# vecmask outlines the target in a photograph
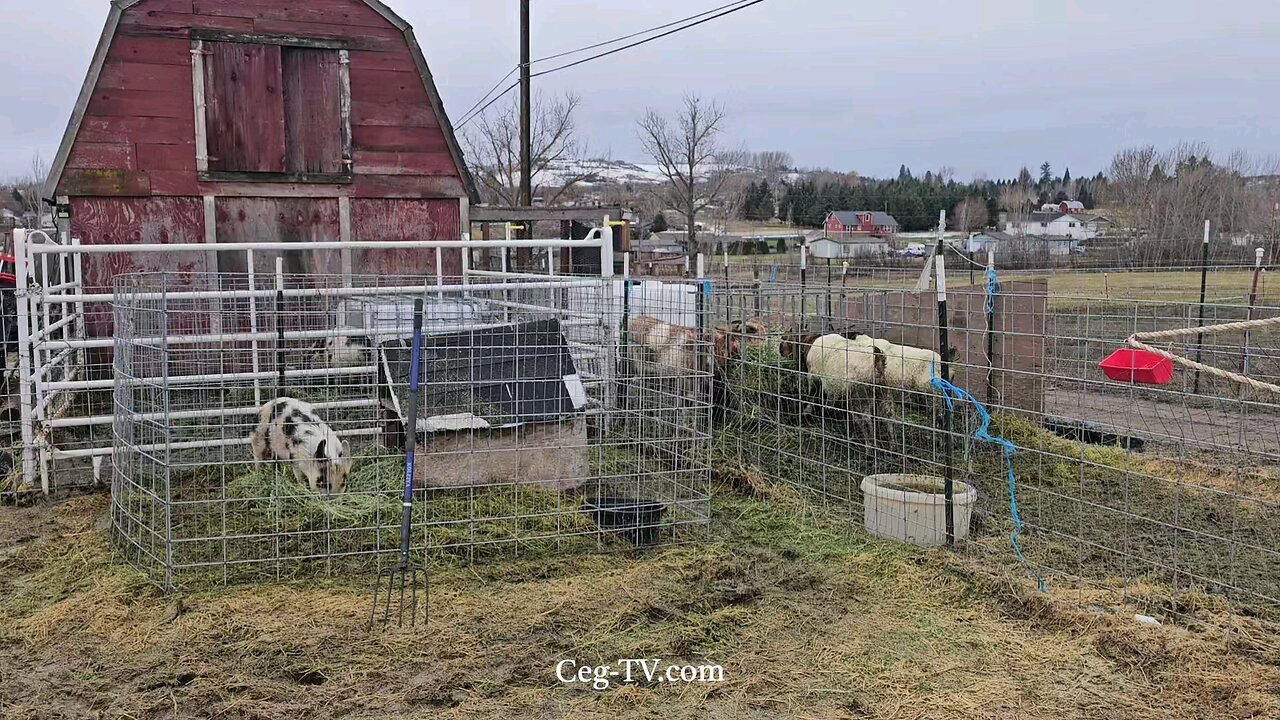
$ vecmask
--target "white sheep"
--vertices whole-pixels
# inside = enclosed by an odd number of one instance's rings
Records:
[[[866,336],[860,336],[849,342],[864,346],[873,346],[885,356],[884,383],[895,388],[925,392],[933,391],[932,379],[942,376],[942,359],[939,354],[931,350],[896,344],[884,339],[876,339]]]
[[[630,318],[628,325],[629,346],[628,353],[639,375],[653,377],[682,378],[698,371],[700,362],[699,353],[699,333],[695,329],[673,325],[645,315]]]
[[[736,321],[728,328],[718,327],[706,337],[694,328],[673,325],[645,315],[630,318],[628,325],[629,346],[628,354],[639,375],[655,377],[684,377],[701,369],[710,369],[719,373],[741,354],[743,345],[754,347],[763,345],[768,330],[762,320],[754,318],[745,322]],[[700,353],[708,353],[710,357],[700,357]]]
[[[885,380],[885,355],[875,344],[862,341],[863,335],[851,340],[837,334],[829,334],[813,340],[810,345],[800,356],[800,370],[808,373],[819,381],[824,394],[831,396],[842,395],[862,386],[883,384]]]
[[[369,338],[359,335],[359,331],[348,329],[341,329],[341,335],[327,338],[324,342],[323,350],[317,354],[317,362],[332,368],[344,368],[355,367],[370,364],[372,355],[372,345]]]

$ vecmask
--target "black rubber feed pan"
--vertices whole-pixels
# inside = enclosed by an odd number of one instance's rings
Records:
[[[595,524],[603,531],[614,535],[636,547],[649,547],[657,544],[660,535],[662,519],[667,509],[665,503],[613,496],[606,496],[585,500],[584,509],[593,515]]]

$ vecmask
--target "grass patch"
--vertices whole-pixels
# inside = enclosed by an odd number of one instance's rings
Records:
[[[1249,473],[1225,478],[1210,468],[1128,452],[1121,448],[1082,444],[1056,436],[1018,415],[997,415],[991,430],[1019,447],[1012,461],[1018,484],[1018,500],[1026,531],[1021,545],[1031,561],[1040,567],[1090,579],[1123,577],[1179,587],[1204,588],[1228,595],[1244,605],[1271,605],[1280,594],[1274,580],[1280,573],[1280,509],[1264,500],[1275,492],[1275,480]],[[730,377],[731,400],[713,444],[714,462],[734,485],[749,487],[760,482],[789,483],[835,511],[860,519],[863,502],[860,482],[867,475],[881,473],[942,475],[945,461],[944,440],[933,419],[934,408],[898,403],[893,418],[876,418],[868,400],[855,398],[845,404],[855,416],[826,400],[767,346],[751,349]],[[1007,561],[1014,556],[1007,540],[1012,530],[1005,463],[998,446],[966,439],[953,450],[955,477],[978,488],[979,503],[972,531],[974,544]],[[957,429],[967,435],[977,427],[978,418],[966,408],[955,420]]]

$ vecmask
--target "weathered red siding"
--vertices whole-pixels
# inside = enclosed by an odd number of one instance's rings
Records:
[[[204,242],[204,221],[203,202],[198,198],[72,198],[72,233],[85,244],[200,244]],[[208,265],[208,253],[196,249],[189,253],[87,255],[83,267],[83,280],[87,293],[110,292],[115,277],[121,273],[170,271],[186,275],[216,270]],[[87,325],[91,335],[101,337],[112,335],[111,308],[105,304],[86,307]]]
[[[355,229],[355,240],[370,241],[400,240],[425,241],[456,239],[459,222],[458,204],[440,200],[413,200],[359,199],[352,201],[352,216]],[[435,251],[365,250],[360,253],[355,262],[356,273],[375,275],[436,275]],[[443,264],[446,276],[453,278],[461,276],[461,254],[455,250],[445,253]]]
[[[359,0],[310,0],[306,4],[273,0],[148,0],[125,11],[72,152],[83,159],[80,143],[116,144],[118,157],[68,167],[59,194],[140,196],[253,195],[252,189],[229,184],[200,182],[194,172],[194,105],[191,72],[191,29],[343,40],[350,44],[354,180],[351,185],[323,188],[316,195],[366,197],[465,196],[464,186],[407,44],[400,31]],[[279,168],[276,155],[285,142],[269,132],[249,134],[216,149],[210,145],[211,169],[217,169],[216,156],[237,152],[260,159],[262,170]],[[249,115],[268,112],[279,104],[252,101],[252,87],[229,111]],[[330,129],[316,128],[315,146],[336,142]],[[181,146],[189,161],[176,153],[143,146]],[[254,126],[272,127],[275,119],[260,117]],[[388,181],[403,188],[387,193]],[[335,98],[318,98],[324,104]]]
[[[456,240],[459,236],[462,199],[468,191],[404,33],[361,0],[145,0],[123,12],[81,120],[55,193],[72,197],[73,231],[85,243],[206,243],[204,196],[215,196],[217,243],[270,241],[305,242],[340,239],[339,197],[350,197],[354,240]],[[351,173],[350,183],[207,182],[197,172],[192,43],[194,30],[344,41],[349,50]],[[225,97],[226,104],[211,103],[206,115],[234,132],[209,135],[209,169],[330,175],[346,172],[342,159],[341,96],[313,89],[338,87],[340,69],[335,51],[227,42],[206,39],[206,98]],[[209,253],[196,249],[190,253],[90,259],[86,264],[86,285],[106,289],[119,272],[167,270],[183,273],[245,271],[243,254],[223,254],[212,267]],[[365,252],[353,260],[356,274],[435,274],[434,251]],[[340,253],[284,253],[290,273],[341,273]],[[110,333],[109,313],[98,312],[89,327],[96,336]],[[256,256],[256,270],[271,274],[276,256],[263,252]],[[446,273],[455,278],[462,271],[459,252],[446,255]],[[234,65],[234,79],[207,70],[218,63]]]

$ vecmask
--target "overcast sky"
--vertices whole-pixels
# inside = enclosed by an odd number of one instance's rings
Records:
[[[917,172],[952,165],[959,179],[1011,176],[1046,160],[1077,175],[1097,173],[1120,147],[1142,143],[1169,145],[1182,140],[1203,140],[1223,153],[1240,147],[1263,156],[1280,155],[1280,5],[1272,0],[902,0],[769,0],[745,11],[639,48],[535,81],[543,92],[576,91],[584,100],[578,126],[594,150],[621,160],[645,161],[636,141],[634,120],[648,106],[673,109],[686,91],[722,101],[729,113],[728,138],[753,150],[788,150],[801,166],[821,166],[879,176],[895,174],[903,162]],[[6,11],[0,25],[0,178],[23,172],[35,152],[53,158],[109,7],[108,0],[46,0]],[[388,0],[416,29],[451,116],[459,117],[518,60],[518,0]],[[728,0],[533,0],[534,58],[571,49],[693,14]]]

